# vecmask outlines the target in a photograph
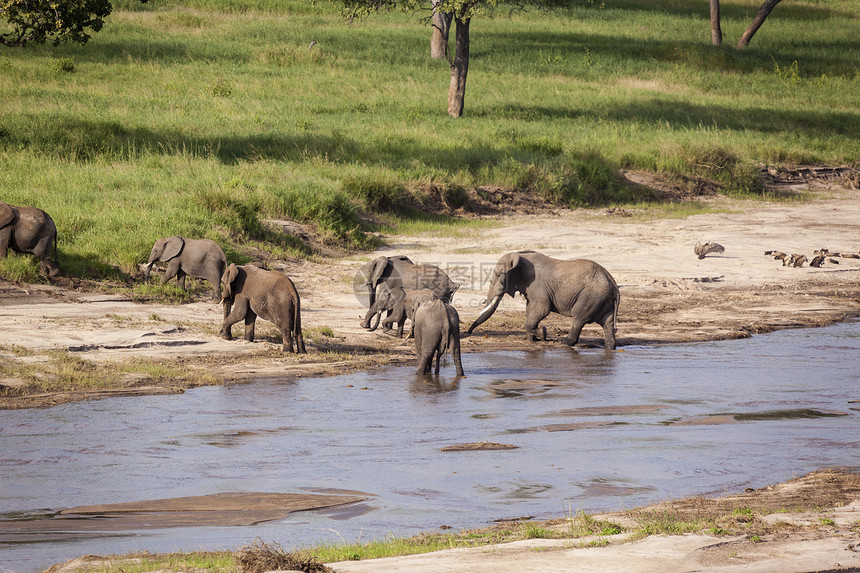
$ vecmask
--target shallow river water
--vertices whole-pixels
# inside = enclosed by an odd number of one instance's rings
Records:
[[[289,519],[252,526],[176,528],[110,534],[48,535],[37,539],[0,536],[0,572],[28,573],[79,555],[206,549],[235,549],[258,538],[289,548],[418,533],[447,525],[457,529],[482,526],[495,519],[530,515],[547,519],[581,511],[617,510],[676,497],[732,493],[777,482],[831,465],[860,467],[860,322],[817,329],[788,330],[741,340],[654,347],[629,347],[610,355],[599,349],[569,350],[556,347],[530,352],[499,352],[463,355],[466,378],[455,379],[450,362],[437,380],[417,379],[410,365],[333,377],[198,388],[181,395],[103,399],[37,410],[5,411],[0,416],[0,521],[38,518],[68,507],[228,492],[305,492],[327,487],[371,493],[369,501],[328,511],[295,513]],[[445,446],[484,441],[511,444],[518,449],[443,453]]]

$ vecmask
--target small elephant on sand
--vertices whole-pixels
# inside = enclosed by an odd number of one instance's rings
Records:
[[[415,344],[418,357],[418,367],[416,373],[420,375],[429,374],[434,354],[436,358],[435,374],[439,375],[441,358],[449,349],[453,358],[458,376],[464,376],[460,353],[459,315],[454,307],[445,303],[441,300],[436,299],[429,302],[416,302],[413,307]]]
[[[294,352],[293,344],[295,340],[295,352],[306,353],[301,327],[300,300],[299,295],[292,281],[281,272],[265,270],[251,264],[239,266],[232,264],[225,271],[221,281],[225,316],[220,332],[221,336],[228,340],[232,339],[231,326],[243,319],[245,323],[245,340],[253,343],[257,316],[275,323],[281,333],[284,351]]]
[[[168,263],[167,268],[160,281],[162,285],[176,276],[179,287],[185,291],[185,279],[186,275],[207,280],[212,288],[212,299],[215,303],[221,300],[221,279],[227,264],[226,256],[220,246],[214,241],[207,239],[189,239],[178,235],[170,237],[158,239],[153,247],[148,262],[143,266],[145,278],[149,279],[150,273],[153,266],[157,261]]]
[[[57,228],[51,217],[44,211],[37,208],[25,206],[14,206],[0,201],[0,259],[6,258],[9,249],[15,252],[34,254],[39,260],[41,270],[49,277],[57,276],[60,272],[57,254]],[[50,259],[49,252],[52,242],[54,247],[54,261]]]

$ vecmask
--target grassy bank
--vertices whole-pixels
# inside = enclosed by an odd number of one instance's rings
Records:
[[[745,52],[732,48],[761,2],[741,0],[723,4],[724,47],[710,46],[707,7],[669,1],[574,2],[572,8],[554,13],[490,14],[473,20],[472,55],[464,118],[453,120],[445,115],[448,63],[429,59],[429,27],[416,15],[388,14],[349,25],[330,2],[165,0],[143,3],[119,1],[105,28],[86,45],[0,50],[0,201],[44,207],[58,223],[63,271],[75,276],[122,279],[134,276],[156,238],[176,234],[217,239],[232,261],[250,260],[249,246],[279,257],[307,257],[312,253],[300,240],[273,231],[265,221],[282,218],[312,225],[323,242],[343,248],[368,248],[375,240],[366,232],[398,226],[421,212],[401,209],[433,195],[454,200],[482,185],[516,189],[569,205],[622,205],[650,199],[618,182],[619,168],[714,178],[728,193],[758,193],[755,164],[813,163],[844,164],[860,158],[860,92],[857,75],[860,62],[860,0],[807,0],[779,6]],[[34,263],[0,263],[1,275],[33,280],[38,272]]]

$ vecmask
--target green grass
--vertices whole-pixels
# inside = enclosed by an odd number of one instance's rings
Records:
[[[0,201],[44,207],[57,222],[63,273],[84,277],[118,279],[133,278],[156,238],[176,234],[219,241],[231,261],[247,262],[259,248],[275,257],[309,257],[313,253],[299,241],[276,232],[265,221],[284,218],[314,225],[326,244],[360,250],[376,244],[372,231],[460,228],[460,218],[432,217],[402,207],[430,187],[440,188],[453,209],[462,201],[464,191],[490,185],[525,191],[555,202],[575,206],[636,205],[654,199],[646,191],[633,191],[616,177],[622,167],[713,179],[728,193],[744,197],[761,194],[755,165],[819,162],[844,165],[860,158],[860,44],[860,0],[801,0],[777,7],[746,51],[732,48],[761,1],[739,0],[722,5],[725,47],[710,46],[706,6],[667,0],[574,1],[568,10],[480,16],[472,22],[472,54],[464,117],[455,121],[445,115],[448,64],[428,58],[429,28],[415,15],[387,14],[348,24],[331,2],[223,0],[160,1],[145,4],[120,0],[104,28],[87,44],[0,50]],[[1,276],[36,281],[39,269],[30,258],[0,265]]]

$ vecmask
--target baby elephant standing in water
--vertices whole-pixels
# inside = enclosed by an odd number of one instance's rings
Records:
[[[456,368],[457,376],[464,376],[460,353],[460,341],[459,316],[455,308],[437,299],[429,302],[416,302],[413,314],[414,335],[418,362],[417,375],[429,374],[432,360],[436,355],[435,374],[439,374],[441,357],[450,349]]]
[[[245,325],[245,339],[252,343],[254,339],[256,317],[259,316],[274,323],[281,331],[284,351],[293,352],[293,340],[297,352],[306,353],[301,327],[300,302],[298,293],[293,283],[287,276],[280,272],[265,270],[253,265],[238,266],[231,264],[224,273],[221,281],[225,316],[220,333],[227,341],[232,339],[231,329],[232,325],[244,319]]]

